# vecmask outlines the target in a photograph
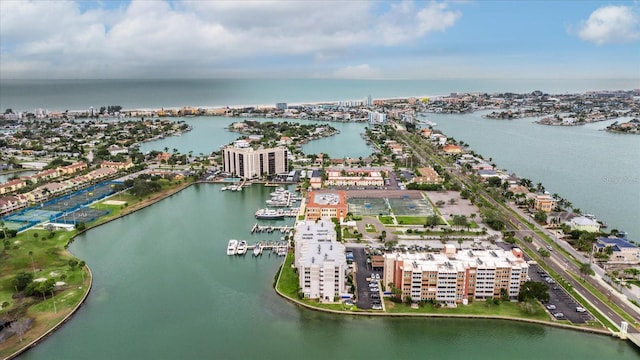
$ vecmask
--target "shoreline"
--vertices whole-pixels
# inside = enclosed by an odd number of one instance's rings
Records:
[[[410,318],[455,318],[495,320],[510,321],[547,326],[590,333],[600,335],[615,337],[615,333],[610,330],[605,330],[585,328],[564,324],[555,323],[547,321],[538,320],[504,316],[479,315],[467,314],[449,314],[391,313],[384,312],[380,313],[336,310],[317,307],[310,305],[292,298],[283,293],[277,288],[286,262],[286,257],[279,269],[277,280],[274,285],[274,289],[278,295],[287,301],[293,304],[310,310],[338,315],[346,315],[372,317],[387,317]]]

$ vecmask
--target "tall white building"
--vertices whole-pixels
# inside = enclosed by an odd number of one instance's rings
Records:
[[[245,179],[259,178],[265,176],[272,176],[280,173],[284,173],[288,172],[288,166],[287,149],[283,147],[272,148],[254,149],[250,147],[242,147],[230,146],[223,149],[222,153],[223,157],[223,171],[239,177]]]
[[[301,221],[296,224],[294,239],[295,243],[295,265],[298,271],[299,279],[299,286],[305,298],[316,299],[332,302],[342,294],[346,293],[346,278],[347,264],[345,254],[345,246],[337,241],[334,225],[331,221],[325,220],[315,221]]]
[[[370,111],[369,114],[369,123],[374,124],[385,124],[386,122],[386,114],[381,112],[374,111]]]

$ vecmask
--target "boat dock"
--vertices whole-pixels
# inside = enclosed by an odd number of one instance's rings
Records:
[[[247,252],[251,251],[254,256],[258,256],[262,255],[265,251],[269,252],[269,257],[272,253],[278,256],[284,256],[287,254],[289,247],[289,241],[263,241],[255,244],[249,245],[247,247],[248,251]],[[234,255],[242,256],[243,254],[234,253]]]
[[[270,194],[271,198],[265,201],[267,205],[273,207],[291,207],[293,203],[301,200],[301,197],[290,191],[282,187],[278,187]]]
[[[293,230],[293,226],[276,226],[264,225],[260,225],[257,223],[255,223],[251,230],[251,233],[263,233],[261,232],[271,233],[275,231],[279,231],[284,234],[287,234]]]
[[[268,214],[270,210],[274,213],[278,215],[281,215],[285,217],[297,217],[299,213],[300,209],[298,208],[280,208],[276,210],[272,210],[268,208],[261,208],[256,211],[256,217],[258,217],[257,215],[262,213],[267,214]]]

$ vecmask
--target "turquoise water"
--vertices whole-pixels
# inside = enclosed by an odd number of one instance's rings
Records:
[[[222,359],[250,359],[254,358],[311,359],[343,358],[366,359],[395,358],[404,359],[412,357],[446,359],[637,359],[639,353],[627,343],[608,337],[541,326],[499,321],[451,319],[402,319],[338,316],[304,310],[279,298],[271,287],[274,275],[283,258],[264,255],[260,258],[226,256],[225,251],[228,239],[266,239],[266,235],[249,236],[255,209],[263,205],[272,189],[254,185],[240,193],[219,191],[220,185],[203,184],[191,187],[159,203],[82,235],[70,247],[71,251],[89,264],[94,274],[94,288],[86,304],[73,319],[41,344],[24,354],[21,359],[183,359],[209,358]]]
[[[514,79],[394,80],[289,79],[117,79],[95,80],[23,80],[1,79],[0,84],[0,110],[10,108],[21,111],[41,108],[53,111],[82,110],[111,105],[119,105],[129,109],[193,106],[217,106],[274,104],[281,101],[290,103],[351,100],[364,100],[369,94],[374,99],[397,97],[447,95],[453,92],[529,92],[539,90],[550,93],[582,92],[592,90],[627,90],[640,88],[639,79]]]

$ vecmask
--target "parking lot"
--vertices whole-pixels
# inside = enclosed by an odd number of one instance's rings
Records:
[[[354,256],[354,262],[356,265],[355,281],[356,285],[356,304],[359,309],[374,309],[381,310],[382,304],[381,298],[382,296],[382,290],[379,285],[382,281],[375,281],[378,285],[377,287],[373,287],[372,282],[366,279],[370,279],[372,274],[376,275],[381,279],[382,275],[382,271],[372,271],[370,264],[367,263],[367,258],[364,248],[347,248],[347,251],[352,251]]]
[[[576,324],[580,324],[595,320],[588,311],[578,312],[576,309],[581,306],[559,285],[553,279],[545,280],[550,276],[538,265],[530,265],[528,273],[532,281],[536,281],[545,283],[549,285],[549,292],[550,300],[544,304],[551,316],[559,320],[567,320]],[[510,250],[513,245],[498,241],[497,245],[506,250]],[[525,253],[525,259],[529,261],[530,259]],[[562,314],[562,316],[554,316],[554,314]]]
[[[568,320],[573,323],[577,324],[581,324],[589,321],[593,321],[593,317],[585,310],[584,312],[578,312],[576,309],[581,306],[563,288],[554,282],[547,281],[548,274],[537,265],[530,265],[529,274],[532,280],[547,283],[549,284],[549,289],[550,301],[544,304],[550,314],[561,314],[564,316],[554,316],[560,320]]]

